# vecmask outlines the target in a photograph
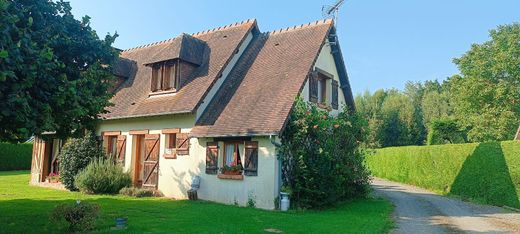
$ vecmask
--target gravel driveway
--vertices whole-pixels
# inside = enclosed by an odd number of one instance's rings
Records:
[[[372,184],[375,191],[376,195],[388,198],[395,206],[394,218],[396,222],[396,227],[391,233],[520,233],[520,213],[515,212],[492,206],[478,205],[461,201],[457,199],[441,196],[425,190],[412,186],[374,178]]]

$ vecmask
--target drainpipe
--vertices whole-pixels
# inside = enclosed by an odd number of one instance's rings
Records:
[[[282,164],[280,159],[278,159],[278,155],[276,155],[278,164],[278,184],[276,193],[279,197],[280,191],[280,190],[282,182]],[[272,137],[276,135],[269,135],[270,142],[276,147],[280,147],[282,145],[274,140],[277,139],[274,137]],[[275,155],[276,153],[276,148],[275,150]]]

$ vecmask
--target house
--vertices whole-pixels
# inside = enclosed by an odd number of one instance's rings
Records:
[[[299,95],[307,101],[312,102],[334,114],[338,113],[346,106],[354,107],[353,99],[333,20],[329,19],[269,32],[260,32],[256,20],[249,20],[193,34],[183,34],[172,39],[124,50],[114,72],[117,77],[115,95],[111,101],[114,105],[108,108],[109,113],[103,115],[95,133],[102,137],[105,148],[131,173],[135,185],[160,190],[165,196],[185,200],[194,175],[200,177],[201,185],[197,195],[201,199],[224,203],[245,205],[249,199],[254,199],[258,208],[274,209],[274,199],[278,197],[281,179],[280,166],[276,151],[280,133],[283,129],[295,100]],[[37,138],[34,147],[31,183],[40,184],[49,173],[58,170],[56,157],[62,144],[60,140],[46,142]],[[220,168],[241,164],[244,169],[242,173],[221,173]]]

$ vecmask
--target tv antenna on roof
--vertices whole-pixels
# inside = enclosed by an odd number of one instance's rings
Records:
[[[335,20],[333,21],[336,21],[338,12],[340,7],[345,1],[346,0],[337,0],[335,4],[333,5],[323,5],[322,8],[322,14],[324,18],[330,18]]]

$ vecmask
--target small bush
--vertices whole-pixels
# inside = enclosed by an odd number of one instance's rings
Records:
[[[131,185],[131,177],[129,173],[123,171],[123,168],[112,160],[103,158],[99,158],[90,162],[87,167],[78,174],[75,179],[75,185],[81,192],[95,194],[116,194],[123,188]]]
[[[431,122],[429,127],[427,139],[427,145],[452,144],[465,143],[467,136],[466,132],[455,120],[451,119],[441,119],[439,120],[435,120]]]
[[[150,197],[154,196],[154,191],[149,189],[138,188],[134,187],[124,187],[126,188],[122,188],[119,193],[122,195],[136,197]]]
[[[72,204],[62,204],[57,206],[52,212],[50,216],[51,222],[59,227],[62,226],[66,226],[68,232],[82,232],[90,230],[94,227],[96,220],[98,216],[99,207],[97,204],[81,202],[77,201],[79,202]]]
[[[28,143],[18,144],[4,143],[0,143],[0,161],[3,163],[0,163],[0,171],[23,170],[30,170],[31,166],[32,154],[32,144]]]
[[[91,134],[87,134],[84,138],[76,138],[68,140],[66,144],[64,145],[59,157],[60,161],[60,174],[62,181],[63,185],[68,189],[72,191],[78,190],[75,186],[74,180],[77,174],[89,164],[93,159],[100,158],[104,157],[104,152],[100,144],[96,141],[95,136]]]

